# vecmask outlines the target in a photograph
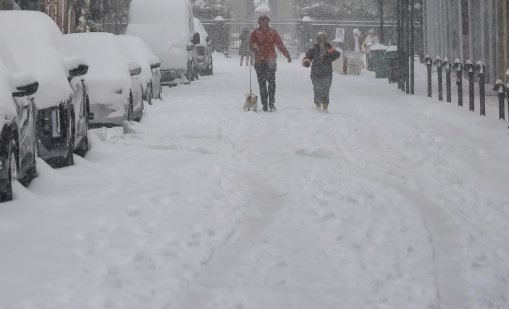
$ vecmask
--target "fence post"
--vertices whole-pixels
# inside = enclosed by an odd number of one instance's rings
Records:
[[[506,81],[507,81],[505,89],[506,91],[506,97],[508,100],[507,108],[508,112],[508,119],[509,117],[509,68],[506,72]]]
[[[463,85],[462,81],[463,77],[463,65],[460,61],[459,59],[455,59],[453,66],[456,70],[457,75],[456,79],[456,83],[458,87],[458,106],[463,106]]]
[[[443,60],[443,66],[445,67],[446,71],[446,90],[447,102],[451,102],[451,65],[449,60],[446,56]]]
[[[437,66],[438,80],[438,97],[439,101],[443,101],[443,84],[442,73],[443,61],[438,55],[433,63]]]
[[[503,80],[498,79],[493,89],[494,90],[498,92],[499,106],[499,119],[505,119],[505,111],[504,109],[506,92],[507,88],[502,81]]]
[[[480,113],[481,117],[486,115],[485,104],[485,68],[482,62],[478,60],[476,67],[476,71],[478,71],[479,81],[479,85],[480,105]]]
[[[428,97],[432,97],[432,82],[431,78],[432,68],[432,61],[430,56],[429,55],[425,55],[425,60],[427,68],[427,81]]]
[[[474,100],[475,96],[474,91],[474,80],[475,68],[471,60],[467,60],[465,64],[465,69],[467,70],[469,81],[469,111],[474,111],[474,104],[475,104]]]

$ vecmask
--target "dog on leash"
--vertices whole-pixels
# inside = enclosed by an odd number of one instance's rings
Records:
[[[244,106],[244,111],[251,111],[257,112],[258,110],[258,105],[257,101],[258,97],[252,92],[250,92],[250,93],[246,95],[246,98]]]

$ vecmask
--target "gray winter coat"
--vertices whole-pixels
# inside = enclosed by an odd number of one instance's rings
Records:
[[[320,76],[325,76],[332,75],[333,70],[332,67],[332,62],[336,60],[340,57],[340,52],[336,50],[330,54],[326,51],[324,56],[320,56],[320,44],[316,44],[309,50],[308,50],[305,57],[310,59],[312,62],[311,75]],[[330,43],[326,43],[326,48],[331,47]]]

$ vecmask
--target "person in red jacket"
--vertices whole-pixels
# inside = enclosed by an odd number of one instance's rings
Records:
[[[275,29],[269,27],[270,18],[266,15],[261,15],[258,20],[259,27],[251,33],[249,44],[251,48],[255,53],[255,62],[254,66],[256,71],[260,90],[260,96],[264,111],[275,111],[275,94],[276,86],[275,75],[277,67],[276,58],[276,53],[275,46],[291,63],[291,57],[281,38]]]

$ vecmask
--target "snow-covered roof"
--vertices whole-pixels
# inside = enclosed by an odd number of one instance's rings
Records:
[[[67,79],[68,75],[65,64],[65,60],[58,49],[62,34],[54,22],[46,14],[33,11],[0,11],[0,36],[8,46],[18,61],[19,69],[12,67],[11,63],[5,63],[10,70],[14,72],[19,70],[33,74],[39,83],[39,89],[35,95],[35,100],[36,104],[39,109],[54,106],[67,99],[72,95],[72,90]]]
[[[387,48],[387,52],[396,52],[398,49],[398,47],[394,45],[391,46]]]
[[[271,10],[268,4],[267,0],[260,0],[259,4],[256,6],[255,11],[255,12],[260,13],[267,13],[271,12]]]
[[[386,45],[380,44],[375,44],[371,46],[370,49],[371,50],[387,50],[388,47]]]
[[[271,12],[271,10],[269,6],[265,4],[262,4],[256,8],[255,11],[255,12],[260,13],[266,13]]]

